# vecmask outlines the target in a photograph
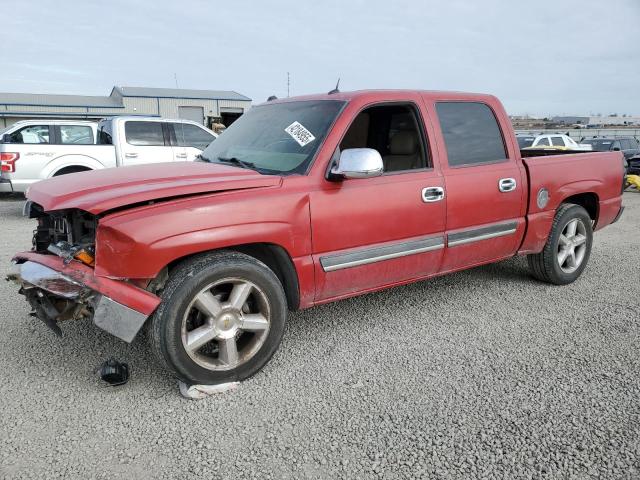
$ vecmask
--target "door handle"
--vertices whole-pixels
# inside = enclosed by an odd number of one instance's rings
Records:
[[[516,189],[517,185],[516,179],[512,178],[504,178],[499,180],[498,184],[499,188],[499,191],[504,193],[513,191]]]
[[[187,158],[187,154],[185,153],[178,153],[177,155],[176,153],[176,158]]]
[[[428,203],[439,201],[444,199],[445,195],[444,189],[441,187],[426,187],[422,189],[422,198],[423,202]]]
[[[138,154],[136,153],[125,153],[125,157],[128,158],[137,158],[138,156]]]

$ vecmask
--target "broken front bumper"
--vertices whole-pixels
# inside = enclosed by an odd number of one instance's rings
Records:
[[[88,317],[92,317],[94,322],[98,327],[127,342],[132,341],[146,320],[153,312],[161,301],[159,297],[126,282],[95,276],[92,268],[75,261],[65,264],[62,258],[30,252],[25,252],[15,256],[13,260],[19,265],[19,272],[8,277],[21,285],[21,290],[35,310],[35,314],[59,334],[58,321]]]

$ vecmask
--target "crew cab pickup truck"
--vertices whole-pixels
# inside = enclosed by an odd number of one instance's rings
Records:
[[[33,120],[17,122],[0,133],[0,192],[24,192],[34,182],[51,177],[84,171],[146,163],[181,161],[192,161],[217,136],[213,132],[194,122],[186,120],[171,120],[154,117],[114,117],[98,123],[92,122],[61,120]]]
[[[523,158],[506,112],[496,98],[490,95],[419,91],[359,91],[274,100],[252,108],[205,149],[197,162],[175,165],[163,164],[101,170],[47,180],[31,186],[24,213],[37,221],[32,250],[16,254],[14,278],[39,318],[60,333],[60,322],[89,317],[99,327],[130,343],[146,322],[154,352],[174,375],[190,383],[213,383],[245,379],[258,371],[271,357],[281,342],[288,310],[304,308],[526,254],[534,278],[560,286],[577,280],[588,264],[594,232],[616,221],[622,212],[622,153],[599,152]]]

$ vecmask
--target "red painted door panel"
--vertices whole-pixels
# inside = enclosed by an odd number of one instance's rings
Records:
[[[310,199],[314,257],[317,291],[316,300],[320,301],[432,274],[439,270],[443,253],[445,220],[445,200],[425,204],[422,199],[422,189],[426,187],[445,187],[442,177],[433,170],[421,170],[413,172],[398,174],[388,174],[377,178],[345,180],[341,182],[326,184],[326,188],[312,192]]]
[[[434,138],[439,151],[440,168],[446,182],[446,223],[447,247],[444,255],[441,272],[460,269],[502,258],[515,254],[524,234],[525,224],[524,219],[528,187],[524,171],[518,161],[519,155],[513,144],[509,119],[499,101],[493,97],[485,97],[483,101],[462,99],[453,94],[445,94],[440,98],[426,102],[425,107],[437,127]]]
[[[500,163],[459,168],[445,168],[447,207],[447,231],[448,243],[441,271],[453,270],[505,257],[515,253],[523,236],[525,225],[521,210],[526,198],[519,168],[513,161]],[[516,179],[516,188],[506,192],[500,192],[499,185],[500,179]]]

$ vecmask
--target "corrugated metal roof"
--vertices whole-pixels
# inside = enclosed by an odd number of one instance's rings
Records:
[[[251,101],[251,99],[234,91],[204,90],[181,89],[165,88],[130,87],[114,87],[114,89],[123,96],[159,97],[162,98],[181,98],[204,99],[236,100],[247,101]]]
[[[9,105],[51,106],[88,107],[123,107],[122,101],[118,97],[95,96],[63,95],[38,94],[20,93],[4,93],[0,92],[0,104]]]
[[[54,106],[59,107],[91,107],[120,108],[124,106],[120,96],[162,98],[207,99],[230,100],[251,101],[251,99],[234,91],[226,91],[179,89],[161,88],[132,87],[114,87],[110,96],[92,96],[20,93],[6,93],[0,92],[0,105]],[[114,91],[120,95],[113,95]]]

